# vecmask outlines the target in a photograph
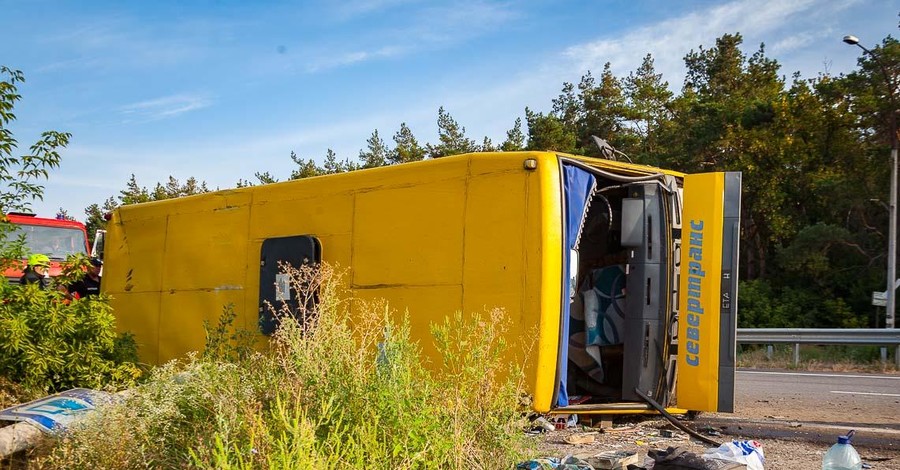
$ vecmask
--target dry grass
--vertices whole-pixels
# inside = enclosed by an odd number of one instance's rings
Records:
[[[339,277],[326,267],[320,270],[289,270],[295,287],[317,289],[318,307],[314,312],[281,312],[282,323],[270,353],[233,354],[216,338],[210,338],[218,353],[198,356],[182,364],[169,364],[153,371],[151,379],[123,402],[107,406],[32,465],[46,468],[101,469],[197,467],[223,469],[277,468],[319,468],[323,469],[506,468],[532,454],[521,430],[524,424],[519,405],[522,373],[505,374],[512,366],[502,363],[506,318],[501,310],[482,315],[453,315],[431,329],[443,363],[425,366],[417,344],[410,340],[409,322],[394,322],[390,307],[382,301],[354,307],[352,316]],[[217,335],[232,335],[219,327]]]
[[[890,347],[888,361],[882,364],[878,347],[864,346],[858,347],[801,345],[800,362],[795,365],[793,361],[793,347],[788,345],[779,345],[774,348],[771,360],[767,356],[767,352],[765,346],[759,347],[745,348],[738,353],[737,366],[747,368],[771,368],[814,371],[859,372],[895,374],[899,372],[890,354]]]

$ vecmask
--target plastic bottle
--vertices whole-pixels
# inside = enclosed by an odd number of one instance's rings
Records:
[[[849,442],[856,431],[850,431],[847,435],[838,437],[838,441],[828,450],[823,459],[822,470],[860,470],[862,467],[862,463],[858,453]]]

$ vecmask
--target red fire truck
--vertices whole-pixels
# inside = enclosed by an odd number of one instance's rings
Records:
[[[13,240],[24,234],[24,238],[27,251],[32,254],[45,254],[51,259],[50,276],[57,276],[61,270],[61,262],[65,260],[67,256],[74,254],[82,254],[87,255],[89,251],[88,241],[85,225],[77,221],[38,217],[34,214],[20,213],[10,213],[5,216],[10,223],[15,226],[15,230],[6,239]],[[23,259],[21,264],[4,270],[4,274],[10,282],[18,283],[25,263]]]

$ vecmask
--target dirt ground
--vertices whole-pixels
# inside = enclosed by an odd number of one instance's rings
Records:
[[[649,418],[642,420],[634,420],[626,424],[616,424],[609,433],[600,429],[584,427],[580,425],[569,429],[552,431],[534,436],[542,456],[562,458],[569,455],[582,456],[592,456],[604,451],[615,450],[635,451],[649,462],[647,452],[652,449],[665,449],[670,446],[688,448],[691,452],[702,454],[711,446],[689,438],[686,434],[680,431],[675,431],[675,436],[670,438],[660,437],[660,429],[670,430],[675,429],[663,418]],[[830,445],[805,442],[791,439],[781,438],[777,439],[761,440],[766,460],[765,469],[817,470],[821,469],[821,460]],[[881,446],[870,448],[863,446],[855,446],[863,461],[878,470],[900,469],[900,449],[891,449]],[[594,433],[595,442],[588,444],[570,444],[565,440],[581,436],[589,438],[589,433]],[[739,436],[720,435],[711,438],[723,442],[743,437]]]

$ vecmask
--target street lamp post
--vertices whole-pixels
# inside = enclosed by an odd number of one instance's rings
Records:
[[[886,328],[895,328],[896,291],[897,229],[897,195],[898,173],[898,142],[896,114],[898,110],[894,95],[896,88],[894,81],[881,60],[879,56],[859,43],[859,39],[851,34],[843,37],[843,42],[860,47],[863,51],[874,59],[884,76],[891,107],[889,121],[889,127],[891,142],[891,179],[889,209],[890,213],[889,228],[888,259],[886,290]],[[897,347],[895,360],[900,368],[900,347]]]

